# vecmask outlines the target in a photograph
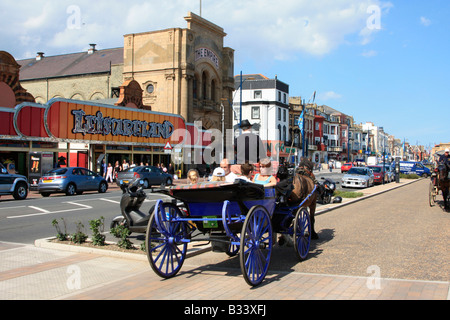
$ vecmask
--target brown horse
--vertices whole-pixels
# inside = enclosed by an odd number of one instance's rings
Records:
[[[293,182],[294,188],[289,198],[289,203],[295,204],[299,204],[305,199],[313,192],[315,185],[314,179],[315,180],[314,176],[311,172],[305,173],[301,173],[297,172],[294,177]],[[317,192],[314,192],[305,202],[301,207],[308,207],[310,216],[311,224],[311,231],[312,229],[311,239],[318,239],[318,236],[316,232],[314,227],[315,223],[315,216],[317,196]]]
[[[447,211],[449,208],[449,203],[448,203],[450,184],[450,180],[448,176],[449,174],[449,169],[447,164],[440,164],[438,167],[438,177],[439,189],[443,191],[442,192],[444,200],[444,207]]]

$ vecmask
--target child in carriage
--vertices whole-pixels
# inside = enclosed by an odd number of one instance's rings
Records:
[[[252,179],[253,165],[247,162],[247,163],[241,165],[241,176],[238,176],[238,179],[244,180],[249,182],[253,182]]]

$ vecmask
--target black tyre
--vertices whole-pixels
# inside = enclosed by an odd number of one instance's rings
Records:
[[[17,183],[15,188],[13,194],[14,199],[19,200],[25,200],[28,194],[28,189],[27,185],[23,182],[18,182],[20,183]]]
[[[77,191],[77,189],[75,185],[76,184],[71,183],[67,186],[66,191],[66,195],[71,196],[75,195]]]
[[[108,187],[107,183],[105,182],[101,182],[99,186],[98,192],[101,193],[105,193],[107,191]]]

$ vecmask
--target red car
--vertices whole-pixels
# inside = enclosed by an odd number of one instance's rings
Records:
[[[341,173],[347,172],[348,171],[353,167],[353,163],[346,163],[342,165],[341,168]]]
[[[384,178],[385,182],[387,182],[387,173],[385,170],[383,175],[383,170],[382,166],[367,166],[373,171],[374,177],[374,183],[378,184],[382,184],[383,182],[383,176]]]

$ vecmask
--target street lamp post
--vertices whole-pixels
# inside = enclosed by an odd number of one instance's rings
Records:
[[[242,92],[243,88],[242,87],[243,83],[242,76],[242,71],[240,71],[240,87],[239,85],[240,91],[240,103],[239,120],[239,128],[242,122]]]

